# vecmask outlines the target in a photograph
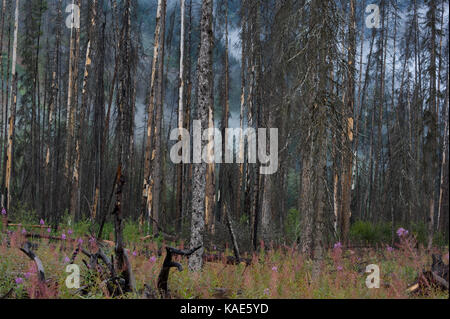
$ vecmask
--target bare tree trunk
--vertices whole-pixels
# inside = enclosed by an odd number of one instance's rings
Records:
[[[180,0],[181,3],[180,8],[181,21],[180,40],[180,56],[179,87],[179,96],[178,119],[178,129],[180,130],[184,128],[184,102],[185,94],[184,96],[185,78],[184,71],[185,67],[184,63],[185,47],[185,0]],[[177,232],[181,231],[181,223],[183,207],[183,187],[182,183],[183,179],[183,163],[177,164],[176,171],[177,179],[176,186],[176,219],[177,217],[176,224]],[[179,142],[181,139],[181,134],[180,136]]]
[[[192,90],[191,67],[191,59],[192,37],[192,0],[189,0],[189,22],[188,26],[187,49],[187,54],[188,58],[186,62],[186,68],[187,72],[186,77],[187,90],[186,95],[186,103],[184,119],[186,129],[189,133],[191,130],[191,100]],[[192,165],[186,163],[183,167],[183,181],[182,202],[183,202],[179,224],[179,228],[182,229],[184,224],[185,217],[188,216],[191,209],[190,201],[191,197],[192,183]]]
[[[272,185],[273,183],[271,175],[265,175],[261,178],[263,178],[263,196],[261,210],[261,222],[262,238],[264,242],[266,247],[267,247],[271,238],[271,222],[273,222],[272,218],[272,190],[273,192]]]
[[[105,102],[104,71],[105,61],[104,63],[105,51],[105,35],[106,21],[104,21],[101,28],[99,27],[97,33],[96,57],[97,79],[97,83],[94,108],[94,124],[93,131],[94,141],[93,148],[95,155],[94,183],[95,187],[91,216],[93,220],[96,220],[97,214],[97,210],[101,212],[103,207],[101,199],[102,187],[102,171],[104,170],[103,141],[103,131],[105,119]],[[103,6],[103,0],[100,0],[99,7]],[[100,15],[99,17],[99,23],[100,25]]]
[[[149,223],[152,216],[153,186],[151,175],[151,162],[153,158],[151,150],[153,134],[152,135],[153,126],[154,102],[156,78],[156,73],[160,47],[161,19],[163,4],[163,0],[158,0],[158,5],[156,19],[156,25],[154,39],[154,46],[153,59],[150,84],[150,96],[148,109],[147,130],[146,143],[144,161],[144,172],[143,191],[142,210],[147,216]]]
[[[17,54],[18,30],[19,24],[19,0],[16,0],[15,10],[14,35],[13,45],[11,81],[10,86],[9,104],[11,108],[9,123],[8,137],[7,152],[6,176],[5,180],[6,200],[6,208],[7,212],[9,212],[11,200],[11,186],[12,170],[14,139],[15,122],[17,99],[17,72],[16,74]]]
[[[65,161],[65,173],[66,177],[69,182],[68,185],[72,185],[71,181],[72,177],[72,172],[71,168],[72,166],[73,144],[75,136],[75,124],[76,118],[75,118],[78,102],[78,65],[79,53],[80,31],[73,24],[71,29],[70,46],[69,71],[67,105],[67,112],[66,129],[67,135]],[[74,221],[76,217],[76,211],[72,210],[71,214]],[[76,5],[80,8],[80,0],[74,0]],[[74,20],[75,18],[75,14],[73,14]]]
[[[198,108],[197,113],[201,123],[201,127],[206,128],[209,124],[209,111],[212,107],[213,101],[213,87],[212,82],[213,78],[212,69],[212,50],[213,32],[212,28],[213,0],[203,0],[200,25],[201,38],[200,39],[200,49],[198,61]],[[191,226],[191,235],[190,246],[193,248],[203,245],[203,239],[205,224],[205,217],[206,175],[207,165],[202,160],[201,163],[194,164],[193,181],[192,217]],[[202,261],[203,249],[201,249],[189,257],[189,271],[199,271],[202,267]],[[200,146],[202,151],[206,145],[206,141],[202,141]]]
[[[165,23],[166,9],[166,0],[164,0],[162,6],[161,31],[160,37],[161,45],[161,50],[159,51],[156,100],[156,106],[155,129],[154,135],[155,139],[154,158],[154,193],[151,197],[153,200],[153,209],[152,213],[153,217],[153,232],[155,235],[158,231],[158,226],[160,215],[161,184],[162,177],[162,173],[161,169],[162,165],[162,147],[161,143],[162,125],[163,92],[164,60]]]
[[[444,131],[442,151],[441,174],[440,182],[439,199],[438,208],[437,223],[436,221],[438,231],[445,232],[445,227],[443,222],[445,219],[442,215],[446,214],[448,217],[448,211],[445,211],[444,206],[444,198],[445,188],[448,187],[448,169],[446,170],[448,166],[448,156],[449,146],[448,148],[449,140],[449,121],[448,117],[449,113],[449,75],[447,69],[447,82],[446,95],[444,105],[444,114],[443,118],[444,122]],[[447,201],[448,203],[448,196]]]
[[[355,88],[354,84],[355,76],[356,39],[355,35],[356,31],[355,5],[355,0],[350,0],[349,40],[348,51],[348,68],[346,82],[347,80],[347,93],[345,94],[343,126],[344,130],[343,135],[344,143],[342,152],[343,156],[342,166],[343,164],[342,189],[342,207],[341,212],[342,216],[341,233],[341,238],[344,243],[348,244],[348,236],[350,228],[351,207],[351,193],[353,165],[353,140],[354,102]]]
[[[436,37],[437,33],[436,28],[436,0],[430,0],[428,13],[429,19],[429,25],[431,30],[430,47],[430,64],[429,68],[430,78],[430,86],[429,105],[424,117],[425,124],[428,128],[424,150],[424,160],[425,172],[424,176],[425,180],[425,188],[427,192],[428,202],[428,216],[427,220],[428,230],[427,248],[431,249],[433,243],[434,229],[435,199],[435,180],[437,173],[437,122],[436,83]]]
[[[245,5],[244,0],[242,5],[241,20],[241,53],[242,57],[241,62],[241,85],[240,108],[240,126],[241,132],[243,132],[244,126],[245,105],[246,85],[246,75],[245,71],[246,67],[246,61],[245,57],[246,51],[246,38],[247,26],[245,14]],[[239,220],[242,214],[241,199],[241,193],[244,192],[244,158],[245,150],[244,133],[239,138],[239,158],[241,162],[239,165],[239,169],[238,184],[236,196],[236,216]]]
[[[206,174],[206,183],[205,206],[205,219],[206,227],[212,235],[215,233],[215,217],[214,213],[215,203],[215,178],[214,147],[208,148],[208,156],[207,154],[208,160]],[[211,103],[208,110],[208,128],[210,129],[214,128],[214,117],[213,106]]]
[[[56,38],[55,49],[51,74],[51,78],[48,115],[48,127],[45,150],[44,174],[46,181],[46,185],[44,188],[45,195],[43,197],[49,200],[44,202],[43,211],[48,210],[48,215],[53,216],[53,203],[54,199],[53,184],[53,173],[50,171],[53,164],[54,166],[55,157],[53,156],[55,145],[55,119],[56,117],[55,110],[58,103],[59,81],[58,67],[60,58],[61,30],[62,4],[62,0],[59,0],[57,6],[57,20],[58,24],[56,27]]]
[[[253,75],[253,84],[251,84],[252,89],[252,94],[249,95],[249,99],[252,99],[252,103],[248,105],[252,109],[249,123],[251,123],[250,127],[257,129],[259,125],[261,113],[260,110],[262,100],[261,99],[261,76],[262,72],[261,61],[261,19],[260,15],[261,5],[261,1],[258,0],[252,7],[251,14],[253,27],[251,35],[252,39],[252,49],[251,58],[253,61],[252,69]],[[260,183],[259,166],[257,163],[252,171],[252,189],[250,203],[251,232],[252,244],[253,249],[256,251],[258,243],[258,230],[260,215],[259,207],[260,191]],[[255,143],[258,143],[257,138],[256,139]]]
[[[4,111],[4,134],[5,138],[7,139],[8,135],[8,108],[10,107],[9,100],[10,100],[8,95],[12,93],[9,89],[10,83],[10,70],[9,66],[11,61],[11,24],[12,16],[11,11],[12,1],[8,0],[8,34],[7,39],[8,37],[7,56],[7,63],[8,67],[6,67],[6,93],[4,97],[4,104],[5,102]],[[6,170],[8,151],[8,143],[6,139],[3,147],[2,175],[2,190],[5,195],[7,194],[6,187],[6,174],[7,168]],[[4,196],[4,200],[2,202],[2,206],[4,207],[8,206],[6,204],[7,196]]]
[[[90,72],[93,53],[91,49],[91,46],[94,41],[93,37],[95,33],[96,21],[96,12],[97,0],[93,0],[91,4],[91,22],[89,32],[89,38],[87,43],[83,82],[82,87],[82,97],[80,113],[76,132],[75,147],[75,161],[73,166],[72,175],[71,200],[70,205],[70,210],[75,216],[79,216],[80,210],[80,184],[79,186],[82,150],[84,142],[84,132],[85,130],[84,125],[86,113],[88,106],[88,92],[87,87],[90,75]]]
[[[219,203],[218,220],[220,220],[224,217],[226,213],[225,209],[227,204],[226,203],[229,198],[228,194],[231,192],[229,180],[229,174],[226,172],[229,168],[225,160],[226,149],[230,146],[226,132],[229,125],[230,106],[229,103],[229,52],[228,19],[228,4],[226,1],[225,6],[225,41],[224,64],[224,91],[222,96],[224,97],[224,105],[222,114],[221,129],[221,134],[223,139],[222,150],[222,164],[220,165],[219,186],[219,190],[220,198]],[[214,226],[215,220],[213,215],[212,222],[212,229],[214,234]]]
[[[7,107],[6,105],[4,87],[4,73],[3,56],[0,59],[0,75],[1,87],[0,85],[1,95],[0,100],[1,106],[0,110],[1,114],[1,121],[2,125],[6,125],[7,120],[5,116],[5,112]],[[1,20],[0,43],[0,51],[3,55],[3,43],[6,15],[5,17],[6,7],[6,0],[3,0],[2,3]],[[0,128],[0,169],[0,174],[4,175],[2,168],[4,164],[3,161],[3,155],[5,139],[4,129]],[[0,202],[0,206],[4,207],[3,206],[4,202]]]

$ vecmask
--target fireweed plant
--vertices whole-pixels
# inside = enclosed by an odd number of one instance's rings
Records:
[[[242,257],[252,259],[250,264],[227,265],[225,261],[206,262],[201,273],[190,273],[186,270],[181,272],[171,271],[169,286],[173,298],[215,298],[219,289],[227,289],[226,298],[286,298],[291,299],[322,298],[448,298],[448,293],[432,289],[428,295],[424,296],[407,294],[406,289],[416,280],[418,273],[430,266],[430,256],[422,246],[418,244],[414,234],[403,228],[399,228],[396,233],[397,240],[393,247],[386,245],[375,248],[346,248],[339,242],[334,243],[328,250],[321,266],[322,274],[316,282],[311,279],[312,264],[300,254],[296,245],[284,245],[276,247],[267,247],[261,242],[260,250],[252,255],[244,254]],[[35,254],[42,260],[47,280],[43,283],[39,281],[35,263],[25,256],[19,249],[27,241],[25,228],[18,227],[0,235],[0,296],[10,293],[16,298],[111,298],[107,290],[102,287],[99,273],[86,267],[83,263],[81,253],[75,259],[74,263],[80,266],[80,282],[82,287],[89,286],[89,291],[82,296],[77,289],[68,289],[65,284],[67,276],[65,269],[77,247],[93,252],[97,251],[99,246],[95,238],[75,235],[72,229],[62,229],[52,235],[60,240],[44,239],[35,240]],[[161,252],[166,244],[183,248],[185,243],[127,241],[128,253],[135,277],[138,294],[128,293],[119,298],[138,298],[146,285],[155,287],[165,254]],[[367,275],[365,269],[368,264],[377,264],[380,269],[380,289],[367,289],[365,282]],[[447,248],[436,249],[432,252],[442,254],[444,262],[448,265],[449,253]],[[173,260],[181,263],[187,270],[187,259],[175,256]],[[224,255],[233,255],[232,251],[224,246]],[[104,251],[109,255],[113,253],[113,246]]]

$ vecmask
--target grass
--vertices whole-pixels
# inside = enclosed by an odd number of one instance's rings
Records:
[[[227,265],[223,263],[205,263],[202,273],[190,273],[187,269],[187,258],[176,257],[185,270],[181,272],[172,270],[169,279],[169,288],[175,298],[215,298],[216,288],[226,288],[230,298],[279,298],[288,299],[321,298],[448,298],[448,292],[432,291],[426,296],[411,296],[406,293],[406,288],[414,282],[418,273],[431,265],[431,257],[422,248],[416,249],[411,235],[393,249],[386,247],[375,249],[345,249],[338,247],[328,250],[321,266],[321,275],[318,280],[311,280],[312,262],[304,258],[295,247],[281,247],[263,250],[252,256],[245,256],[253,259],[252,265]],[[39,245],[35,251],[43,263],[49,284],[41,295],[36,295],[40,284],[38,283],[35,264],[19,250],[25,239],[20,229],[16,229],[0,236],[0,297],[12,289],[14,298],[109,298],[99,287],[100,280],[96,272],[89,271],[82,262],[83,256],[78,256],[75,262],[80,266],[82,287],[88,283],[92,286],[87,296],[82,297],[76,294],[74,289],[68,289],[64,283],[68,275],[65,271],[68,261],[77,245],[76,241],[69,240],[78,238],[79,234],[67,235],[67,229],[53,236],[61,236],[64,231],[67,237],[65,241],[32,240]],[[165,254],[158,256],[158,251],[165,243],[151,242],[142,242],[135,237],[126,242],[130,250],[129,255],[135,276],[138,291],[142,291],[145,283],[154,288]],[[365,282],[368,275],[365,271],[368,264],[379,265],[381,280],[380,289],[367,289]],[[94,252],[97,248],[96,243],[85,238],[83,242],[83,247]],[[435,252],[444,254],[444,260],[448,265],[448,247]],[[139,295],[129,294],[123,298],[139,298]],[[232,251],[225,251],[227,255],[232,255]],[[106,253],[113,254],[112,248]]]

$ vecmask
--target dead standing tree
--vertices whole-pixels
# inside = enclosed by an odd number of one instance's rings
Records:
[[[206,128],[209,124],[209,114],[213,104],[212,69],[212,42],[213,38],[212,23],[212,19],[213,5],[212,0],[203,0],[202,5],[201,21],[200,25],[201,37],[200,49],[198,61],[198,106],[197,113],[201,123],[201,127]],[[205,162],[201,162],[193,165],[192,208],[191,237],[191,247],[203,246],[203,235],[205,228],[205,212],[206,182],[207,166]],[[202,257],[203,251],[201,250],[189,256],[189,269],[192,271],[199,271],[202,267]],[[202,150],[206,145],[206,141],[202,141]]]
[[[116,271],[125,281],[123,289],[125,292],[136,291],[136,286],[134,277],[129,259],[127,254],[124,248],[123,235],[123,213],[121,208],[122,200],[122,194],[123,186],[125,183],[125,177],[121,174],[121,170],[119,166],[119,170],[116,188],[117,188],[116,195],[116,202],[115,207],[113,213],[114,217],[115,235],[115,251],[116,257],[115,261],[116,263],[114,266]]]

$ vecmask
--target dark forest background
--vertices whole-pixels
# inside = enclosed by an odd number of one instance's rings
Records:
[[[314,1],[300,0],[215,0],[210,13],[199,0],[123,0],[74,0],[80,9],[80,28],[68,28],[66,22],[72,11],[66,9],[72,0],[1,0],[0,41],[1,50],[0,179],[2,202],[10,219],[17,222],[42,219],[51,224],[85,222],[92,233],[97,233],[105,218],[107,223],[112,220],[118,172],[123,180],[121,208],[126,223],[134,223],[138,233],[188,239],[198,229],[208,243],[222,244],[229,240],[227,223],[231,222],[240,245],[248,250],[264,244],[299,242],[302,252],[309,253],[337,241],[348,242],[392,243],[399,227],[410,229],[424,245],[448,245],[448,106],[449,88],[448,2],[440,0],[385,0],[371,1],[339,0]],[[205,164],[203,174],[193,165],[174,165],[170,159],[170,149],[176,142],[169,139],[170,131],[180,125],[191,130],[193,120],[202,118],[209,127],[275,127],[279,129],[279,169],[275,175],[259,175],[258,164]],[[365,9],[372,2],[380,8],[380,28],[367,28]],[[205,227],[191,224],[194,202],[200,198],[205,202],[199,216],[204,219]],[[211,20],[211,38],[201,36],[201,16]],[[212,92],[206,112],[201,102],[206,92]],[[210,57],[201,55],[201,49],[212,47]],[[184,22],[182,26],[180,4],[184,2]],[[205,66],[211,69],[206,78],[201,77]],[[204,188],[195,188],[197,176]]]

